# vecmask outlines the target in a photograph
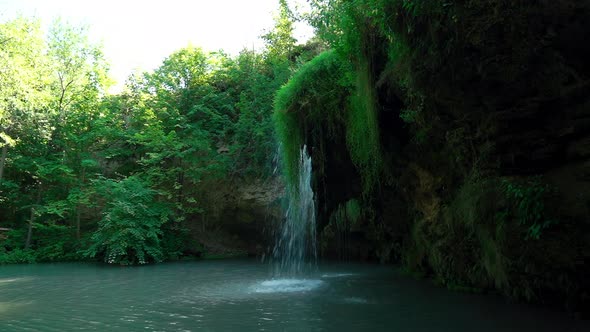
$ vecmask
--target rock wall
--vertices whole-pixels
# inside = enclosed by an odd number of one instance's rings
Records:
[[[190,229],[193,237],[202,244],[208,253],[218,255],[246,254],[250,256],[260,256],[268,252],[270,247],[274,245],[274,233],[278,223],[282,222],[284,211],[281,203],[284,196],[284,185],[279,178],[271,178],[264,180],[255,179],[235,181],[215,181],[212,185],[215,189],[203,194],[203,204],[206,208],[198,219],[189,221],[187,225]]]
[[[516,299],[561,305],[575,311],[587,313],[590,297],[590,106],[590,3],[586,1],[463,1],[444,4],[428,0],[420,15],[413,14],[399,1],[392,1],[384,8],[386,21],[368,25],[371,47],[363,46],[364,61],[352,59],[354,75],[370,78],[374,107],[365,107],[366,112],[376,112],[379,124],[379,175],[375,185],[366,186],[368,174],[351,150],[349,117],[355,105],[342,108],[341,118],[325,107],[321,117],[322,99],[315,105],[312,97],[303,105],[293,102],[280,104],[277,110],[297,124],[314,160],[314,187],[319,203],[319,234],[323,256],[351,259],[376,259],[403,263],[410,269],[430,276],[451,288],[497,291]],[[398,40],[406,50],[393,63],[386,59],[390,45]],[[331,74],[315,69],[305,71],[319,80],[344,73],[325,67]],[[363,97],[358,81],[356,87],[343,85],[348,97],[336,94],[334,98]],[[352,218],[347,208],[352,201],[360,202],[360,217]],[[305,96],[310,94],[308,87],[288,86]],[[393,31],[393,35],[384,35],[384,31]]]

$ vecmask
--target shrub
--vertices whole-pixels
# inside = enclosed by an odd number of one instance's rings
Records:
[[[156,201],[157,191],[150,188],[148,184],[136,176],[131,176],[119,181],[105,180],[104,184],[109,200],[103,217],[99,224],[99,229],[91,236],[91,246],[83,253],[88,257],[102,257],[106,263],[127,265],[161,261],[163,257],[160,241],[161,227],[168,219],[170,211],[166,206]]]
[[[547,217],[545,209],[545,200],[551,191],[549,186],[542,184],[538,179],[534,179],[522,184],[505,180],[502,183],[502,187],[506,196],[513,208],[514,217],[517,221],[519,225],[524,226],[526,230],[525,238],[539,240],[543,231],[557,222]]]
[[[7,264],[30,263],[35,263],[36,260],[34,251],[26,249],[15,249],[9,252],[5,251],[4,247],[0,247],[0,264]]]

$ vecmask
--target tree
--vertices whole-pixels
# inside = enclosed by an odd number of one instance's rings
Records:
[[[297,41],[293,36],[294,29],[291,10],[290,10],[286,0],[279,0],[279,11],[275,17],[275,24],[272,30],[263,35],[262,38],[266,43],[266,54],[269,58],[277,60],[286,59],[292,52]]]
[[[2,182],[6,165],[8,160],[8,149],[15,146],[21,137],[33,135],[35,136],[48,137],[50,130],[48,123],[46,103],[48,95],[47,63],[43,57],[44,47],[39,21],[20,17],[16,19],[0,25],[0,146],[1,150],[0,161],[0,183]]]
[[[52,65],[52,69],[56,77],[52,85],[55,96],[52,104],[60,120],[64,120],[70,110],[93,101],[107,90],[110,81],[108,77],[108,69],[100,47],[89,42],[87,28],[72,26],[58,19],[50,26],[48,41],[48,54]]]
[[[52,88],[52,99],[51,104],[56,128],[52,136],[53,148],[62,155],[62,163],[69,166],[76,175],[77,180],[74,186],[79,193],[83,193],[87,184],[88,176],[87,171],[98,165],[92,155],[91,147],[99,137],[100,131],[93,128],[95,120],[100,116],[99,109],[101,99],[110,84],[108,76],[108,68],[100,47],[89,42],[87,28],[72,26],[57,19],[51,26],[48,39],[48,53],[52,66],[54,77]],[[72,209],[77,239],[81,236],[80,232],[82,195],[69,195],[70,203],[74,205]],[[76,203],[72,201],[76,197],[81,199]]]
[[[163,255],[160,243],[161,227],[168,219],[170,211],[165,205],[157,201],[158,192],[150,188],[149,184],[137,176],[131,176],[118,181],[114,180],[103,180],[96,182],[99,196],[108,201],[103,217],[99,224],[99,229],[91,236],[91,246],[84,252],[87,257],[102,257],[104,261],[110,264],[144,264],[148,262],[158,262],[162,260]]]
[[[286,2],[282,1],[275,28],[263,37],[268,43],[264,52],[245,51],[235,58],[222,52],[209,52],[190,46],[174,52],[153,72],[131,75],[124,91],[117,95],[106,95],[109,84],[108,68],[100,47],[90,42],[85,27],[76,27],[59,20],[54,21],[44,41],[38,21],[21,19],[0,25],[0,158],[0,224],[16,229],[10,243],[22,242],[22,247],[0,247],[0,251],[16,252],[24,247],[39,260],[73,259],[80,248],[90,257],[100,257],[112,262],[130,264],[161,260],[164,254],[158,243],[162,226],[169,220],[164,229],[178,230],[213,208],[218,188],[238,181],[266,176],[272,173],[272,161],[276,148],[271,117],[275,91],[287,81],[296,66],[299,51],[292,36],[293,28]],[[23,257],[15,257],[3,261],[24,261]]]

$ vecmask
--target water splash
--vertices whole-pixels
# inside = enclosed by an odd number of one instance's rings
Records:
[[[288,189],[288,208],[286,214],[286,219],[278,236],[277,242],[273,251],[274,265],[274,277],[301,275],[314,269],[317,265],[316,223],[314,194],[311,186],[312,164],[311,157],[308,155],[306,145],[300,149],[298,182],[296,187]]]
[[[254,292],[259,293],[283,293],[302,292],[306,292],[311,291],[321,286],[323,282],[322,280],[302,279],[275,279],[271,280],[263,281],[254,288]]]

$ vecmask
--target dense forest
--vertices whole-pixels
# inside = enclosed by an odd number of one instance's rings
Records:
[[[590,99],[590,19],[590,2],[573,0],[559,1],[310,0],[311,12],[295,14],[283,0],[273,28],[263,36],[267,46],[261,52],[246,50],[235,56],[188,47],[171,54],[155,71],[130,76],[122,93],[108,95],[109,71],[99,47],[88,42],[86,31],[57,20],[45,38],[36,19],[19,18],[0,25],[0,132],[2,152],[0,163],[0,263],[95,260],[119,264],[136,264],[218,254],[263,254],[269,242],[268,226],[281,220],[280,206],[285,187],[274,170],[281,169],[288,188],[296,187],[301,147],[305,146],[313,162],[313,187],[316,197],[319,246],[321,257],[398,263],[451,289],[498,292],[513,299],[554,304],[573,310],[587,310],[590,297]],[[294,20],[306,20],[315,28],[316,37],[302,45],[293,38]]]
[[[206,52],[196,47],[187,47],[170,54],[155,71],[130,75],[122,92],[115,95],[107,93],[109,86],[108,66],[99,47],[89,42],[86,30],[61,21],[54,22],[45,38],[38,20],[22,17],[0,25],[1,55],[1,99],[2,157],[0,165],[2,245],[0,249],[0,262],[5,263],[98,259],[113,263],[131,264],[163,261],[225,249],[214,241],[205,249],[202,244],[218,230],[215,217],[234,187],[262,183],[272,175],[277,149],[273,132],[272,115],[274,93],[300,65],[317,53],[321,43],[312,41],[305,45],[296,45],[286,6],[276,18],[276,27],[262,36],[267,46],[262,52],[245,50],[235,57],[221,52]]]

